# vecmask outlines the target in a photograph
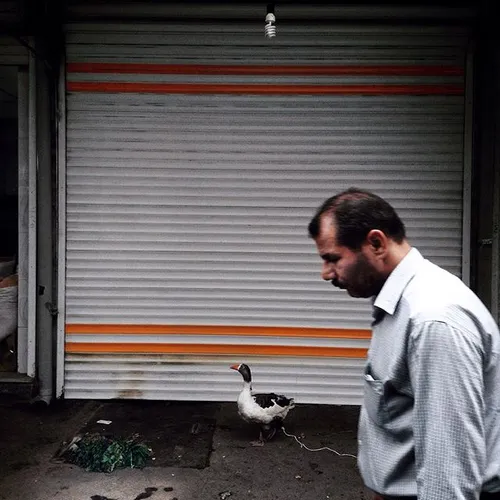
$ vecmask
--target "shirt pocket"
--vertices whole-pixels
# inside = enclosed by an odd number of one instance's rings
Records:
[[[367,413],[371,420],[378,426],[387,430],[394,434],[405,434],[411,431],[412,410],[413,404],[413,398],[395,390],[393,384],[389,381],[374,379],[368,368],[364,375],[364,406]]]
[[[365,409],[371,420],[379,426],[383,426],[388,422],[387,407],[384,396],[384,385],[383,381],[374,379],[371,374],[365,372],[364,379],[364,403]]]

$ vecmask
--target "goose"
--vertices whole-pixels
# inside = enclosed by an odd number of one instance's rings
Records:
[[[252,384],[251,371],[248,365],[244,364],[234,364],[230,368],[239,372],[243,378],[243,388],[238,397],[237,401],[239,414],[245,421],[259,424],[260,428],[259,440],[251,443],[254,446],[263,446],[265,442],[270,440],[275,436],[277,429],[281,428],[283,421],[289,412],[295,405],[294,399],[273,393],[252,393]]]

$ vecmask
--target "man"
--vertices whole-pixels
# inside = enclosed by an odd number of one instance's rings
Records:
[[[360,414],[358,464],[365,484],[381,499],[451,500],[500,499],[500,333],[492,317],[476,295],[456,277],[425,259],[407,240],[404,225],[390,204],[368,191],[352,188],[325,201],[309,224],[309,234],[314,239],[323,262],[322,278],[345,290],[353,297],[373,297],[374,318],[371,343],[364,374],[364,402]]]

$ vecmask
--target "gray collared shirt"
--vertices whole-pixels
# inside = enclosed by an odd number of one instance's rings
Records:
[[[414,247],[390,275],[374,302],[373,333],[364,374],[364,403],[360,414],[358,464],[366,486],[384,495],[418,496],[418,500],[477,500],[480,491],[500,491],[500,333],[491,315],[474,293],[456,277],[425,259]]]

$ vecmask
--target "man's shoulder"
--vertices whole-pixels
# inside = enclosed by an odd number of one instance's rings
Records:
[[[434,303],[443,306],[463,300],[476,295],[459,278],[447,270],[435,264],[428,260],[423,260],[420,266],[416,270],[412,279],[408,284],[403,293],[405,299],[421,307],[430,306]]]
[[[415,327],[421,324],[429,322],[442,322],[454,328],[464,329],[476,333],[478,329],[493,332],[497,327],[490,313],[474,292],[458,277],[446,270],[428,261],[424,262],[404,291],[403,299],[407,305],[410,319]]]

